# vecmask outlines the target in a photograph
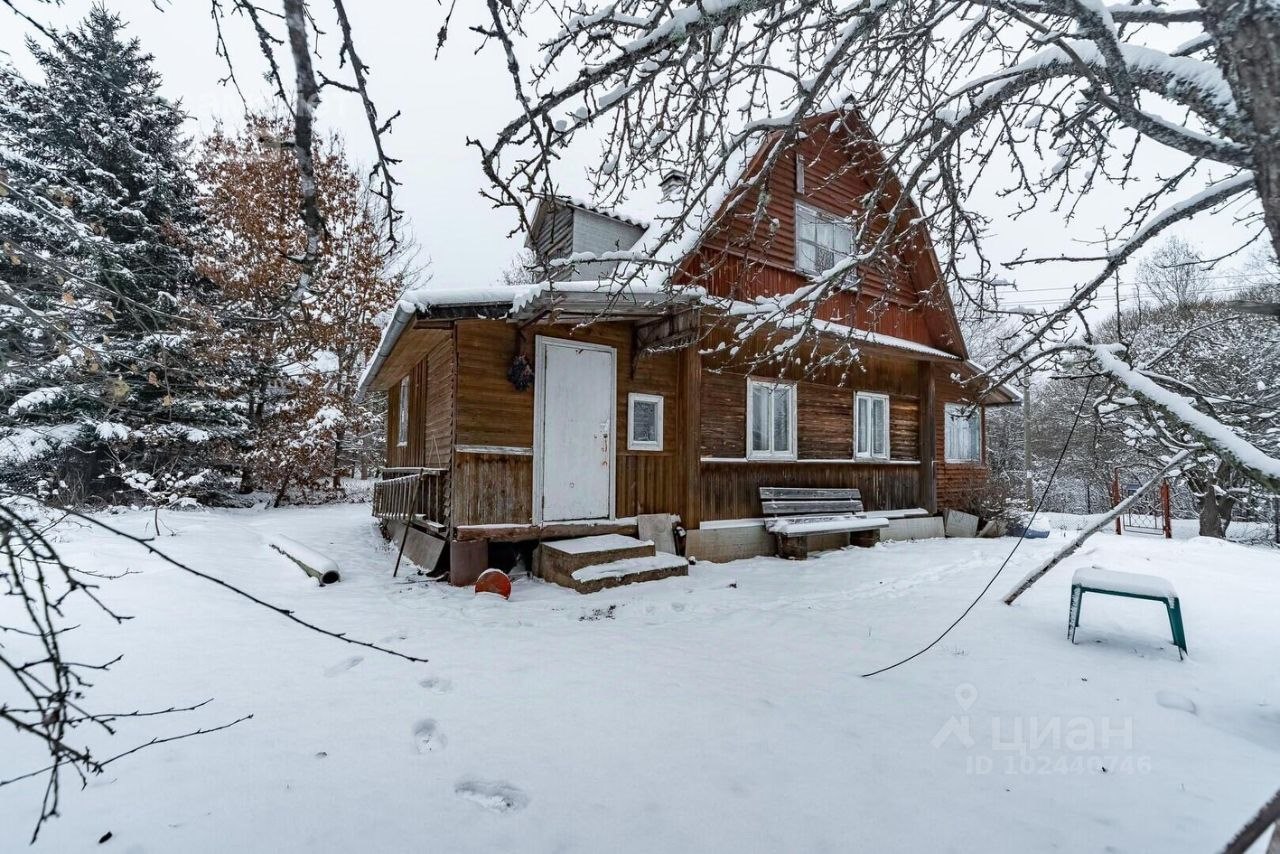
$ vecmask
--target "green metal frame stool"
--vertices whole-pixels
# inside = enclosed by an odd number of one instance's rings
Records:
[[[1083,597],[1085,592],[1129,598],[1162,602],[1166,607],[1174,643],[1178,648],[1180,661],[1188,651],[1179,598],[1170,581],[1156,576],[1114,571],[1094,566],[1077,570],[1072,580],[1071,601],[1068,630],[1068,638],[1074,645],[1076,630],[1079,624]]]

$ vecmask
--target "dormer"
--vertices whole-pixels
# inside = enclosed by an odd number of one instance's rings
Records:
[[[648,223],[613,210],[601,208],[584,201],[564,196],[542,198],[535,213],[525,245],[536,254],[539,265],[581,253],[603,253],[624,251],[633,247],[648,227]],[[578,264],[574,267],[553,268],[550,278],[554,280],[596,280],[609,276],[617,265],[616,260]]]

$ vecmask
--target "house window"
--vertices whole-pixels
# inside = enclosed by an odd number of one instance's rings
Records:
[[[398,396],[397,441],[398,446],[407,446],[408,442],[409,420],[409,378],[405,377],[400,382]]]
[[[795,425],[796,421],[796,401],[794,384],[748,379],[748,423],[747,428],[748,458],[796,459]]]
[[[948,403],[945,407],[945,461],[950,462],[979,462],[981,458],[981,416],[977,407],[964,404]]]
[[[628,395],[628,437],[627,446],[629,450],[659,451],[663,450],[663,396],[633,393]]]
[[[855,400],[855,454],[856,458],[879,459],[889,459],[889,397],[881,394],[857,393]]]
[[[842,219],[802,204],[796,204],[796,265],[799,270],[814,274],[824,272],[851,254],[852,230],[849,224]]]

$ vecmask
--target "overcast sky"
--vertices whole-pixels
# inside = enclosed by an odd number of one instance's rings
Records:
[[[498,50],[475,51],[479,38],[466,29],[483,14],[483,4],[458,2],[449,42],[438,60],[433,58],[436,37],[446,6],[428,0],[363,0],[348,4],[361,56],[372,66],[371,86],[384,116],[401,110],[388,150],[404,160],[395,171],[402,184],[397,202],[406,212],[406,223],[430,263],[434,286],[474,286],[493,282],[519,249],[522,239],[507,235],[516,222],[509,212],[495,210],[478,193],[484,182],[476,149],[465,144],[468,137],[489,140],[516,110],[510,81]],[[131,22],[130,30],[155,57],[168,96],[181,99],[193,119],[189,132],[196,137],[219,118],[238,122],[243,107],[232,89],[218,85],[226,70],[215,52],[215,34],[207,0],[161,0],[159,9],[149,0],[107,0],[107,5]],[[1096,225],[1121,199],[1101,194],[1084,207],[1072,228],[1064,228],[1059,215],[1046,210],[1015,224],[1000,217],[1004,204],[993,198],[983,204],[997,220],[996,258],[1011,258],[1026,245],[1041,250],[1080,251],[1074,240],[1098,238]],[[226,30],[241,82],[253,106],[268,106],[270,93],[260,75],[265,66],[248,22],[233,16]],[[368,160],[370,149],[363,113],[357,99],[331,89],[320,109],[321,124],[341,131],[356,156]],[[1086,271],[1081,269],[1024,268],[1016,275],[1025,293],[1012,298],[1022,304],[1040,304],[1064,294]],[[1240,236],[1229,215],[1212,222],[1200,221],[1189,235],[1212,254]],[[31,67],[21,40],[27,28],[9,10],[0,7],[0,45],[22,69]],[[91,0],[67,0],[60,9],[28,0],[15,0],[17,7],[64,26],[85,15]],[[574,190],[582,190],[571,156],[565,160],[556,181]],[[330,71],[336,58],[336,43],[322,43]],[[594,157],[594,151],[577,151],[578,157]]]
[[[466,31],[468,10],[481,4],[458,3],[453,35],[440,60],[433,60],[435,36],[443,15],[438,3],[418,0],[361,0],[348,4],[361,55],[372,68],[372,85],[382,113],[403,112],[390,139],[390,154],[404,159],[394,173],[403,184],[398,202],[424,254],[430,257],[434,284],[464,286],[492,282],[520,247],[520,239],[506,236],[515,223],[509,213],[496,211],[477,193],[483,182],[476,149],[466,147],[465,139],[490,137],[513,113],[510,79],[494,50],[472,55],[478,37]],[[235,123],[243,113],[236,92],[217,83],[226,70],[215,53],[215,35],[207,0],[174,0],[158,11],[149,0],[111,0],[106,4],[131,23],[130,30],[155,57],[168,97],[180,98],[193,119],[189,129],[193,137],[208,129],[218,117]],[[268,106],[270,93],[260,77],[264,66],[255,38],[244,19],[235,16],[226,28],[242,86],[255,106]],[[321,123],[342,132],[356,156],[369,160],[368,129],[357,99],[331,89],[320,107]],[[22,69],[31,67],[22,40],[24,26],[6,9],[0,8],[0,45]],[[52,9],[19,0],[19,8],[34,11],[38,18],[68,24],[85,15],[91,0],[68,0],[62,9]],[[336,44],[324,45],[326,57],[335,58]]]

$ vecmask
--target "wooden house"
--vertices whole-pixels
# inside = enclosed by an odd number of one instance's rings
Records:
[[[849,251],[848,217],[865,197],[880,161],[848,124],[829,115],[812,121],[808,134],[766,175],[772,229],[762,241],[731,211],[673,266],[672,280],[658,285],[610,284],[610,263],[557,267],[548,281],[514,287],[424,288],[403,298],[360,388],[388,395],[387,468],[375,491],[375,509],[420,564],[452,561],[454,581],[468,582],[475,567],[498,564],[535,542],[600,534],[636,534],[637,518],[650,514],[678,515],[688,556],[724,559],[768,552],[774,547],[761,522],[760,487],[857,488],[868,511],[964,509],[986,480],[984,406],[1016,402],[1016,394],[1002,387],[979,401],[962,381],[975,374],[925,232],[897,241],[903,248],[891,263],[859,269],[851,284],[816,306],[815,334],[790,358],[767,357],[787,330],[770,325],[745,336],[729,321],[734,306],[794,291]],[[543,260],[628,249],[644,239],[649,223],[580,201],[558,198],[542,200],[528,240]],[[673,287],[682,277],[699,287]]]

